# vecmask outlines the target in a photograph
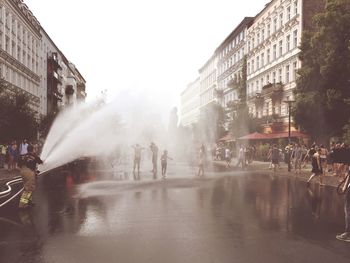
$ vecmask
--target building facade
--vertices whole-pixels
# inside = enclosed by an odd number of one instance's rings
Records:
[[[200,114],[200,80],[198,77],[194,82],[190,83],[187,87],[181,94],[181,122],[182,126],[186,127],[198,122]]]
[[[214,103],[218,100],[216,99],[217,83],[217,57],[214,53],[211,57],[199,70],[200,94],[200,110],[202,110],[207,106],[212,103]]]
[[[288,130],[288,105],[285,101],[294,99],[294,90],[296,86],[297,71],[301,66],[301,62],[298,57],[300,52],[299,46],[301,42],[302,33],[306,29],[310,29],[312,16],[324,6],[317,0],[273,0],[255,17],[253,25],[248,29],[247,42],[247,103],[249,108],[249,112],[254,116],[260,118],[266,118],[266,125],[264,125],[264,132],[280,132]]]
[[[239,101],[239,85],[241,81],[242,77],[242,72],[244,60],[246,53],[246,38],[248,27],[253,23],[254,17],[245,17],[241,22],[220,45],[215,52],[218,58],[217,63],[217,73],[218,71],[217,77],[218,89],[217,94],[219,102],[223,108],[227,108],[227,104],[230,102]],[[228,123],[225,123],[226,128]],[[228,120],[231,118],[227,118]]]
[[[85,80],[76,68],[71,66],[71,64],[55,44],[31,12],[23,0],[2,0],[0,3],[0,76],[9,91],[17,90],[25,93],[29,96],[31,107],[38,113],[38,117],[57,111],[64,106],[67,98],[66,90],[66,86],[73,82],[71,76],[75,79],[79,79],[79,95],[72,99],[85,98]],[[75,91],[77,95],[78,88],[76,87]]]
[[[31,107],[38,112],[42,112],[40,100],[40,70],[39,66],[40,46],[41,36],[40,29],[40,25],[27,6],[21,0],[4,0],[0,2],[0,77],[4,82],[9,91],[19,90],[25,93],[30,97]]]

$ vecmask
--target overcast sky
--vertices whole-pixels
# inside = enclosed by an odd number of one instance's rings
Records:
[[[103,90],[107,89],[109,97],[122,96],[124,90],[132,91],[136,94],[141,90],[149,95],[152,99],[170,107],[179,106],[179,98],[181,91],[185,89],[187,84],[198,78],[198,70],[213,53],[216,47],[223,41],[245,16],[255,16],[269,0],[247,0],[243,1],[231,0],[104,0],[97,1],[87,0],[24,0],[30,9],[53,40],[70,61],[74,63],[87,81],[88,100],[95,98]]]

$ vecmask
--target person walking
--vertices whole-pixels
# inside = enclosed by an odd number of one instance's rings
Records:
[[[19,162],[21,162],[23,158],[28,152],[27,148],[28,146],[27,140],[25,139],[20,143],[19,148]]]
[[[22,193],[19,203],[19,208],[26,208],[33,205],[32,198],[32,196],[36,186],[35,184],[36,176],[36,172],[37,164],[42,164],[43,162],[36,154],[34,151],[33,146],[29,145],[27,146],[28,153],[23,157],[23,161],[21,165],[21,172],[20,172],[23,180],[24,186],[24,190]]]
[[[161,162],[162,174],[162,178],[165,179],[166,177],[167,165],[167,161],[168,159],[173,160],[172,158],[168,156],[168,151],[166,150],[164,150],[163,154],[161,156]]]
[[[278,148],[277,149],[277,145],[273,145],[271,152],[271,160],[274,172],[276,172],[278,165],[279,167],[279,162],[280,152]]]
[[[342,191],[346,193],[345,194],[344,213],[345,211],[345,231],[341,234],[336,235],[336,238],[339,240],[347,242],[350,242],[350,169],[349,171],[348,169],[347,174]],[[350,156],[349,154],[347,163],[350,164]]]
[[[303,156],[303,152],[302,149],[299,144],[295,144],[295,147],[293,149],[293,154],[292,152],[294,166],[295,172],[296,174],[301,173],[301,164]]]
[[[327,170],[327,162],[328,154],[329,154],[327,149],[324,145],[320,145],[321,152],[320,153],[320,158],[323,174],[324,176]]]
[[[319,176],[319,182],[321,186],[325,185],[322,183],[323,177],[322,179],[323,172],[320,158],[321,150],[322,149],[318,148],[312,158],[311,165],[312,163],[312,173],[310,177],[307,182],[307,187],[311,186],[310,185],[311,180],[316,176]]]

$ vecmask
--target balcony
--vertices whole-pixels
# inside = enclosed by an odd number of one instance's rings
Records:
[[[268,83],[267,85],[263,86],[262,91],[262,95],[265,97],[269,97],[274,101],[278,100],[278,99],[282,98],[284,85],[280,82],[278,83]]]
[[[239,87],[239,80],[235,79],[232,79],[228,81],[227,86],[228,88],[233,89],[238,89]]]
[[[256,93],[254,97],[253,98],[254,102],[256,106],[260,106],[263,105],[264,101],[264,98],[261,93]]]

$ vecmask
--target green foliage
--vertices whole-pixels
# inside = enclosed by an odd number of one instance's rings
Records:
[[[244,56],[242,64],[242,77],[239,79],[238,90],[239,101],[235,102],[232,101],[227,104],[228,112],[232,112],[232,118],[229,123],[229,130],[233,133],[236,138],[243,136],[249,133],[257,132],[261,132],[261,125],[263,122],[263,120],[255,118],[250,114],[246,102],[246,93],[247,71],[247,58],[248,57]]]
[[[57,115],[57,113],[56,112],[52,112],[41,118],[39,128],[40,135],[42,138],[46,138],[55,119]]]
[[[328,0],[324,12],[318,14],[314,17],[314,21],[316,30],[313,32],[306,32],[303,36],[300,58],[302,61],[302,68],[298,71],[299,77],[297,81],[296,96],[296,106],[293,112],[296,122],[300,125],[315,139],[327,139],[333,136],[341,136],[343,132],[343,128],[350,118],[350,108],[347,102],[350,98],[350,52],[349,48],[350,38],[350,1],[346,0]]]
[[[36,139],[38,128],[38,123],[36,117],[36,113],[30,106],[30,100],[29,96],[16,90],[10,91],[6,89],[5,83],[2,79],[0,82],[0,109],[1,107],[0,116],[0,140],[7,142],[11,140],[15,140],[25,139],[32,140]]]
[[[222,106],[216,103],[213,103],[206,106],[201,112],[199,121],[197,127],[194,128],[195,133],[195,137],[199,140],[203,142],[212,142],[217,140],[225,134],[224,123],[226,116],[224,109]]]

